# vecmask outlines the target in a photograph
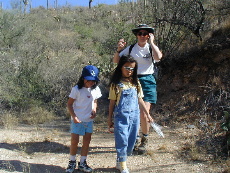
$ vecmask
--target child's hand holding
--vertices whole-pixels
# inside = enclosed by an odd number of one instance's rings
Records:
[[[113,124],[112,119],[108,119],[108,130],[110,133],[114,133],[114,122]]]
[[[90,118],[93,119],[96,117],[96,113],[97,112],[93,111],[92,110]]]
[[[75,123],[81,123],[81,122],[77,117],[76,115],[75,117],[73,117],[74,124]]]
[[[113,127],[114,122],[113,124],[112,119],[113,118],[109,118],[107,124],[108,122],[108,126],[109,128]]]

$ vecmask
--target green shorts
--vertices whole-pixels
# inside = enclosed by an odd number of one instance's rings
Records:
[[[142,87],[143,92],[144,96],[143,100],[146,102],[152,103],[156,104],[157,100],[156,82],[156,81],[153,75],[151,74],[148,75],[138,75],[139,80]]]

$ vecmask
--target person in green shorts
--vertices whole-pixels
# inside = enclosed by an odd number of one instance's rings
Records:
[[[138,27],[132,30],[133,34],[137,37],[137,42],[132,48],[130,53],[130,46],[132,45],[126,47],[126,43],[124,39],[120,39],[118,42],[118,46],[113,58],[113,63],[118,63],[120,59],[123,55],[129,55],[133,57],[137,61],[138,65],[138,69],[137,74],[143,90],[144,96],[143,100],[144,100],[146,107],[149,112],[152,104],[156,104],[157,98],[156,84],[156,80],[153,75],[154,71],[154,62],[158,62],[162,59],[162,54],[158,47],[154,42],[155,37],[153,33],[154,33],[154,28],[150,27],[145,24],[139,24]],[[146,119],[142,110],[140,110],[140,118],[141,130],[142,134],[137,139],[135,149],[140,154],[144,154],[146,151],[146,146],[148,142],[148,136],[149,132],[150,124],[147,119]]]

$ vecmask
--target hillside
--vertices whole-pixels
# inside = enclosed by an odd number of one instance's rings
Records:
[[[159,100],[155,110],[156,114],[156,119],[164,125],[170,124],[170,126],[188,126],[192,125],[200,130],[199,136],[197,140],[197,146],[202,148],[206,153],[212,153],[213,155],[226,156],[227,154],[227,144],[225,134],[221,126],[226,120],[223,112],[225,111],[230,112],[230,97],[229,93],[230,83],[229,81],[230,77],[230,29],[226,30],[219,30],[213,33],[212,37],[205,41],[201,47],[182,55],[178,58],[172,61],[165,59],[160,63],[161,71],[161,77],[158,82],[158,96]]]
[[[148,1],[147,5],[141,2],[134,4],[125,1],[115,6],[109,6],[101,4],[90,9],[81,7],[45,8],[34,8],[28,13],[23,13],[19,10],[12,11],[0,10],[0,149],[1,153],[0,172],[53,173],[64,171],[68,159],[69,145],[69,119],[66,109],[66,103],[71,87],[75,85],[81,73],[82,67],[89,63],[98,66],[100,70],[100,85],[103,95],[99,100],[98,116],[95,122],[95,131],[90,152],[90,163],[96,172],[116,172],[113,162],[115,158],[114,143],[113,136],[107,132],[108,99],[108,83],[111,72],[114,68],[111,58],[114,53],[118,39],[124,37],[128,44],[135,42],[135,38],[131,31],[138,23],[147,23],[155,28],[156,43],[165,55],[159,64],[160,72],[158,82],[158,103],[150,113],[158,124],[162,125],[165,138],[161,138],[152,130],[150,134],[150,142],[147,156],[132,156],[129,163],[132,172],[162,172],[167,173],[176,172],[223,173],[230,172],[229,149],[230,137],[228,143],[226,136],[229,132],[224,131],[221,126],[226,120],[224,113],[230,114],[230,82],[230,46],[229,1],[216,0],[212,1],[169,1],[161,0],[159,1]]]
[[[160,75],[161,77],[158,83],[159,98],[158,107],[162,107],[157,111],[164,113],[164,109],[174,113],[178,116],[188,114],[193,115],[198,113],[209,114],[211,113],[210,118],[215,119],[220,119],[222,110],[229,110],[229,90],[230,82],[229,84],[230,72],[230,29],[223,31],[221,29],[213,33],[212,37],[205,41],[200,48],[196,48],[187,53],[184,53],[178,57],[172,60],[163,59],[160,65]],[[202,118],[200,114],[196,116]]]
[[[159,96],[159,101],[153,115],[157,122],[163,125],[163,131],[166,138],[160,138],[152,129],[150,135],[150,140],[147,155],[136,155],[129,157],[128,164],[130,171],[134,173],[143,172],[173,173],[173,172],[226,173],[230,172],[230,168],[229,161],[226,156],[226,149],[223,153],[224,132],[219,127],[221,116],[221,111],[229,109],[229,95],[225,95],[229,90],[229,56],[230,52],[229,47],[229,35],[215,35],[209,40],[196,52],[192,52],[185,56],[183,56],[176,61],[168,63],[166,59],[161,64],[161,77],[158,84]],[[43,172],[52,173],[59,173],[64,172],[68,160],[69,144],[69,120],[65,118],[59,118],[48,123],[33,125],[20,125],[11,129],[0,128],[0,147],[1,154],[0,169],[2,173],[17,173],[21,172],[30,173],[39,173]],[[94,172],[107,172],[114,173],[118,172],[114,167],[116,158],[113,135],[107,132],[106,122],[106,118],[100,117],[96,119],[95,128],[88,158],[88,163],[94,168]],[[106,115],[107,110],[108,100],[100,100],[100,114]],[[196,114],[201,111],[205,114]],[[81,172],[75,169],[75,173]],[[210,112],[217,113],[212,115]]]

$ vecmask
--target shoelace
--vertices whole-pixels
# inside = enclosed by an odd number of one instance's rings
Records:
[[[87,169],[90,168],[87,164],[86,161],[82,163],[81,166],[83,166],[87,168]]]
[[[69,164],[67,169],[73,168],[71,167],[74,166],[75,162],[73,162],[69,161]]]

